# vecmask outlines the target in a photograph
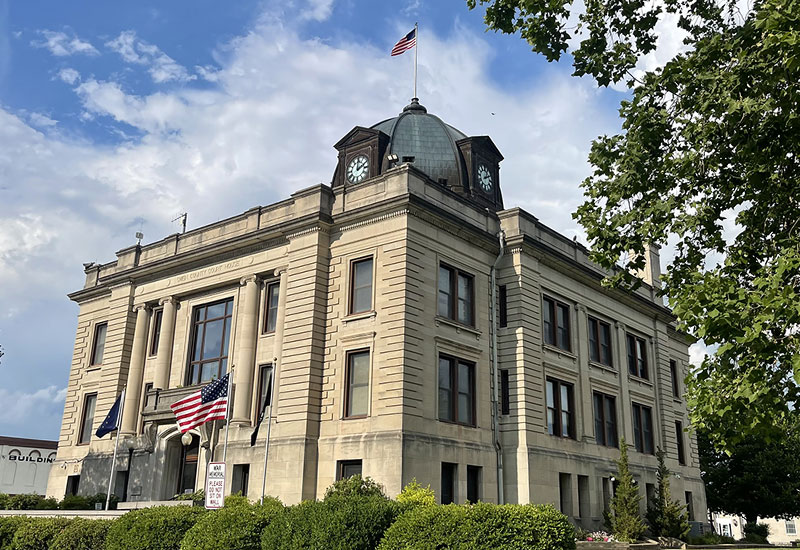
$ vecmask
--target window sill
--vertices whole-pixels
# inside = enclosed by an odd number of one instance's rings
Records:
[[[377,312],[374,309],[369,311],[350,314],[346,316],[341,320],[343,324],[364,319],[374,318],[377,316]]]
[[[564,350],[550,344],[544,343],[542,345],[543,349],[557,354],[561,356],[567,357],[574,360],[577,360],[577,356],[570,351]]]
[[[673,397],[673,401],[675,404],[684,405],[684,401],[682,399]]]
[[[589,360],[589,366],[612,373],[616,375],[618,371],[612,366],[593,361]]]
[[[547,432],[549,436],[555,438],[559,440],[568,441],[573,441],[577,443],[578,442],[577,438],[570,436],[565,436],[553,434]]]
[[[102,365],[93,365],[88,367],[87,366],[86,372],[92,372],[100,370],[102,367]]]
[[[461,333],[462,331],[475,336],[478,341],[483,333],[481,331],[473,327],[464,324],[446,317],[441,316],[437,315],[435,318],[435,324],[437,327],[443,324],[452,327],[456,329],[457,333]]]
[[[654,383],[647,379],[642,378],[635,375],[629,374],[630,379],[633,381],[645,386],[652,388]]]
[[[460,423],[460,422],[443,419],[438,419],[438,421],[442,423],[451,425],[464,427],[469,428],[477,428],[477,426],[472,424]]]

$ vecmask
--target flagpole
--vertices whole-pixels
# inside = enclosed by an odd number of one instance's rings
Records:
[[[269,398],[269,404],[268,421],[265,448],[264,466],[263,471],[261,498],[261,505],[264,502],[265,494],[269,449],[271,425],[273,400],[272,402],[274,390],[274,380],[273,373],[270,371]]]
[[[228,402],[226,408],[226,420],[225,441],[223,455],[223,463],[227,464],[227,452],[228,444],[229,428],[232,397],[232,393],[231,393],[233,377],[234,366],[231,366],[229,373],[228,387],[227,392],[227,396]]]
[[[120,408],[119,410],[116,424],[117,432],[112,461],[111,469],[107,491],[107,496],[105,506],[105,510],[109,510],[112,485],[115,469],[118,447],[120,436],[122,415],[124,411],[124,406],[126,387],[124,387],[120,396]]]
[[[414,98],[418,98],[417,91],[417,66],[418,56],[419,40],[418,23],[415,23],[415,42],[414,71]]]

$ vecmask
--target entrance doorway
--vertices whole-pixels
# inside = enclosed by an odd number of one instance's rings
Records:
[[[179,471],[177,493],[179,494],[195,492],[196,481],[198,468],[200,441],[198,435],[192,435],[192,440],[190,444],[182,447],[182,452]]]

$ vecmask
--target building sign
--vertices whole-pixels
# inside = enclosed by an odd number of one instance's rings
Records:
[[[225,473],[225,463],[219,463],[213,462],[209,464],[207,475],[205,494],[205,507],[208,509],[218,509],[223,507],[224,503]]]
[[[50,464],[54,463],[54,458],[36,457],[16,455],[9,455],[8,458],[9,461],[23,462],[46,463]]]

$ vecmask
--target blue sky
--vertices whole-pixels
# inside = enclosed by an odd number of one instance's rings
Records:
[[[521,206],[566,235],[583,235],[570,216],[582,198],[578,183],[590,172],[586,160],[592,138],[619,130],[618,105],[626,91],[599,89],[591,80],[572,78],[569,63],[549,64],[518,38],[483,32],[482,10],[469,11],[464,0],[299,0],[292,2],[214,2],[207,0],[113,2],[94,0],[75,2],[0,0],[0,215],[0,343],[7,354],[0,360],[0,435],[58,438],[78,308],[65,295],[83,286],[83,262],[114,260],[116,251],[135,243],[134,233],[141,229],[148,243],[177,231],[176,214],[187,211],[191,228],[285,198],[294,191],[330,179],[336,160],[333,144],[355,125],[370,125],[397,114],[412,96],[412,52],[391,59],[390,46],[420,21],[419,96],[429,110],[469,135],[490,134],[504,155],[500,182],[507,206]]]

